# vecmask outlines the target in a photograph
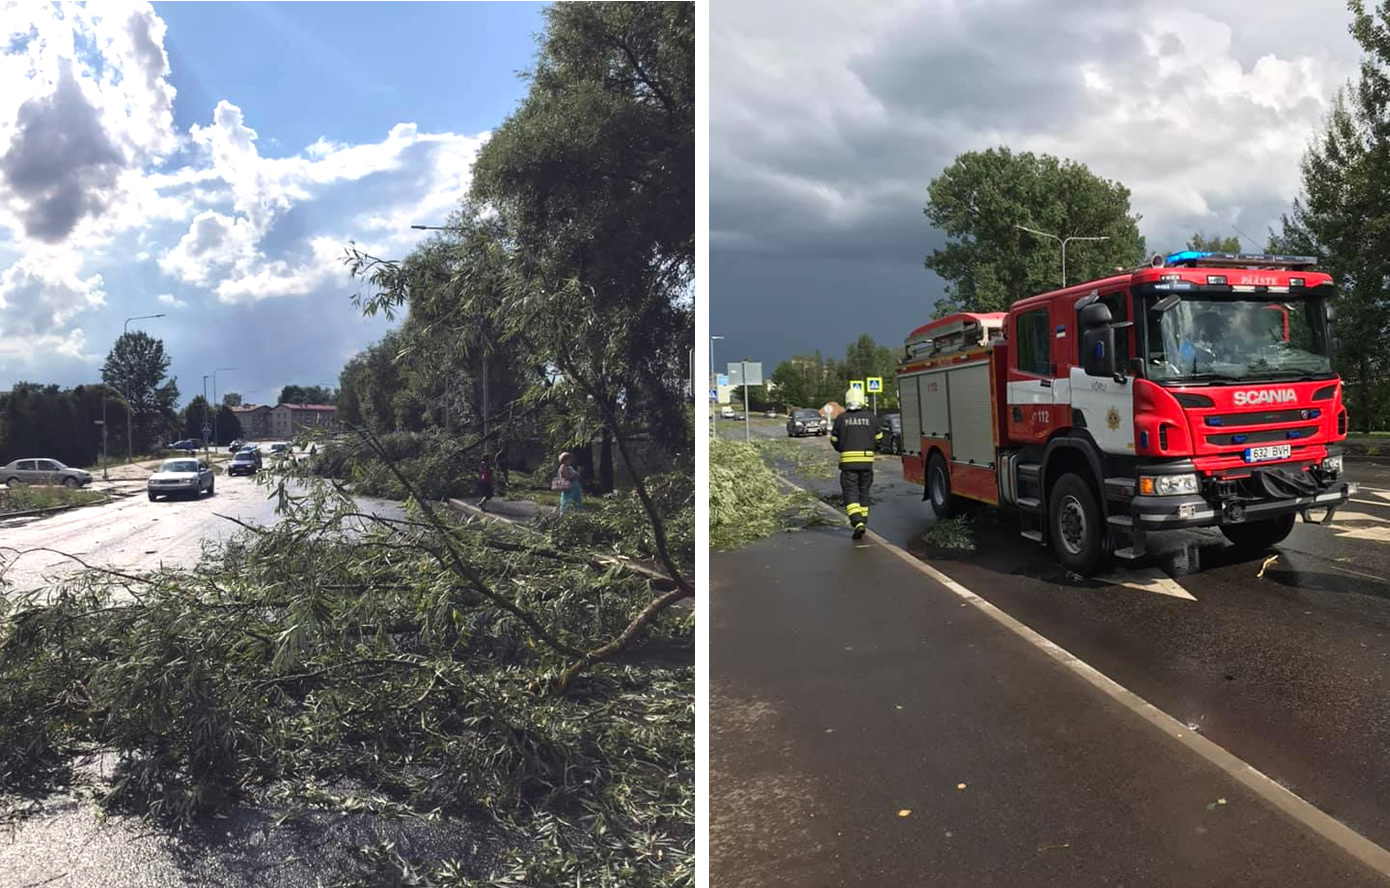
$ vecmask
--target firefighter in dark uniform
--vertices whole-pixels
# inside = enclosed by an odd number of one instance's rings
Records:
[[[830,437],[831,444],[839,454],[840,483],[847,514],[853,529],[853,539],[858,540],[864,535],[869,512],[870,490],[873,479],[873,465],[877,443],[882,436],[874,414],[865,409],[864,395],[861,389],[853,388],[846,393],[846,410],[835,419]]]

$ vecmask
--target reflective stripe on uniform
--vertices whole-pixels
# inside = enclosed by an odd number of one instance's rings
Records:
[[[840,454],[839,465],[849,464],[872,463],[875,455],[873,451],[842,451]]]

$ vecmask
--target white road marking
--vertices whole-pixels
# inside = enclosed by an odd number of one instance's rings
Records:
[[[940,571],[887,540],[875,531],[869,530],[866,535],[909,565],[933,579],[1027,642],[1045,653],[1065,668],[1219,769],[1296,822],[1337,846],[1356,859],[1382,875],[1390,876],[1390,851],[1361,835],[1217,744],[1209,740],[1061,647],[1001,610]],[[821,507],[838,518],[840,514],[827,504],[820,503]],[[797,487],[785,478],[778,476],[787,485]]]
[[[1339,510],[1336,514],[1333,527],[1337,522],[1346,521],[1362,521],[1383,522],[1390,523],[1390,519],[1383,517],[1362,512]]]
[[[1097,579],[1143,592],[1153,593],[1193,601],[1198,600],[1175,580],[1156,567],[1113,574]]]

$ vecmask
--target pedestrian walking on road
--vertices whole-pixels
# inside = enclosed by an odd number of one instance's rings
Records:
[[[556,476],[552,481],[552,489],[560,491],[560,501],[559,512],[564,513],[582,508],[582,486],[579,470],[572,465],[572,457],[570,453],[566,452],[561,454]]]
[[[478,465],[477,477],[478,492],[482,495],[478,507],[485,512],[487,502],[492,498],[494,491],[492,466],[488,455],[484,453]]]
[[[865,532],[869,512],[870,494],[873,478],[873,465],[878,442],[883,433],[878,430],[875,415],[866,410],[862,389],[852,388],[846,393],[846,410],[835,418],[830,437],[831,444],[839,454],[840,483],[846,510],[855,540],[861,539]]]

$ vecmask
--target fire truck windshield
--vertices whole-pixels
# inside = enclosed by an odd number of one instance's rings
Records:
[[[1205,293],[1198,291],[1183,295],[1180,301],[1164,312],[1147,311],[1145,375],[1158,382],[1280,379],[1331,376],[1329,339],[1323,299],[1315,290],[1305,295]]]

